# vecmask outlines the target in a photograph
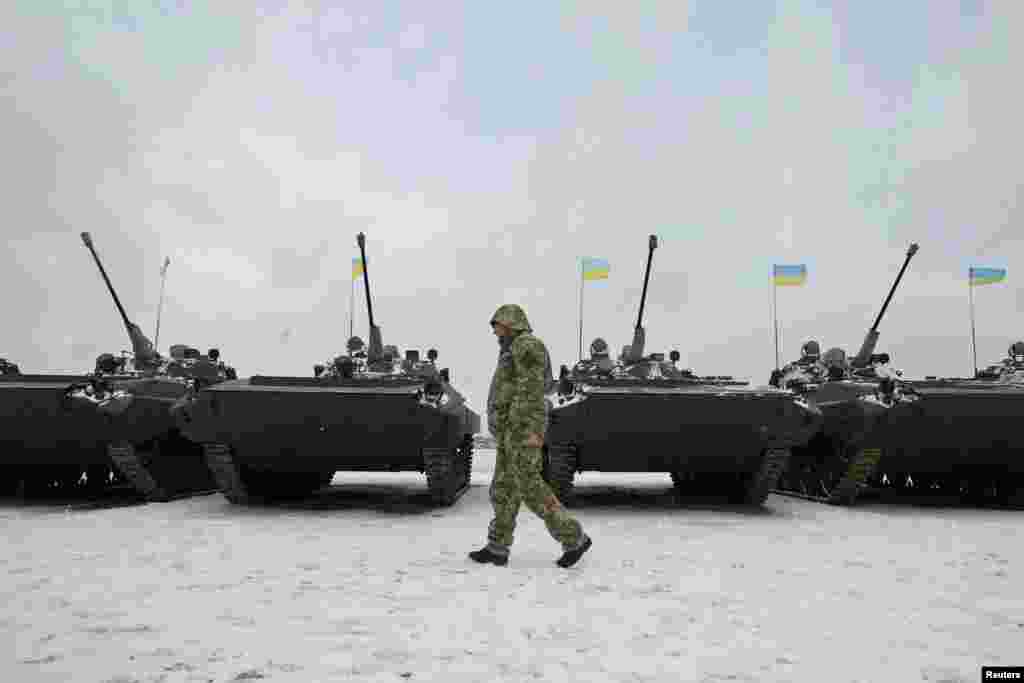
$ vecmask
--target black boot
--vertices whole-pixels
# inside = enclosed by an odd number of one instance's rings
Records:
[[[485,546],[479,550],[473,551],[469,553],[469,557],[476,562],[481,563],[492,563],[498,566],[506,566],[508,562],[508,555],[495,553],[489,547]]]
[[[559,567],[566,568],[570,567],[576,563],[588,549],[592,546],[592,542],[589,536],[586,536],[583,543],[577,548],[571,550],[565,551],[561,557],[556,562]]]

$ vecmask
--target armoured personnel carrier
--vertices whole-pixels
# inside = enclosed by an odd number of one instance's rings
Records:
[[[383,346],[381,331],[374,321],[363,232],[356,236],[362,259],[370,337],[368,348],[357,337],[349,340],[347,352],[315,367],[311,377],[260,376],[225,382],[204,390],[182,418],[183,432],[204,445],[207,461],[226,497],[234,503],[304,496],[329,483],[337,470],[388,471],[417,471],[425,473],[432,500],[439,505],[450,505],[468,489],[472,465],[473,435],[480,431],[480,417],[466,406],[463,396],[450,384],[448,368],[438,369],[436,349],[429,350],[424,360],[417,350],[407,350],[403,360],[394,346]]]
[[[94,374],[87,382],[71,386],[68,391],[69,400],[83,410],[92,410],[101,417],[106,429],[106,451],[115,469],[149,500],[161,501],[216,489],[215,482],[203,459],[201,447],[182,437],[176,421],[175,410],[178,403],[189,400],[204,388],[236,376],[234,369],[224,364],[217,349],[211,349],[205,357],[192,347],[180,344],[171,346],[169,359],[162,357],[137,325],[130,321],[99,258],[89,233],[81,233],[82,240],[92,255],[128,333],[132,346],[132,352],[122,352],[120,358],[106,353],[99,357]]]
[[[67,397],[68,387],[87,383],[90,375],[22,374],[13,363],[6,363],[0,375],[0,495],[11,495],[17,492],[28,498],[47,494],[96,493],[108,487],[110,476],[109,460],[104,447],[104,424],[93,411],[76,410]]]
[[[147,499],[158,501],[215,488],[214,481],[202,458],[201,448],[182,439],[171,411],[176,401],[188,399],[203,387],[235,375],[234,370],[222,363],[215,348],[204,358],[196,350],[180,345],[172,348],[172,357],[164,360],[137,326],[129,320],[87,233],[80,235],[96,262],[129,335],[133,351],[98,356],[93,372],[79,375],[0,374],[0,448],[7,471],[2,487],[8,494],[19,489],[28,496],[47,492],[99,494],[113,487],[131,486]]]
[[[916,393],[917,401],[894,408],[892,422],[885,431],[886,441],[884,455],[879,468],[885,479],[875,483],[898,497],[951,499],[965,503],[1006,507],[1024,507],[1024,431],[1019,426],[1024,413],[1024,342],[1018,341],[1009,347],[1006,360],[977,372],[973,378],[947,378],[927,377],[923,380],[908,380],[903,383]]]
[[[591,359],[579,362],[571,369],[561,366],[557,389],[548,395],[549,419],[544,456],[544,476],[562,502],[571,501],[575,473],[586,471],[627,472],[669,472],[679,494],[725,495],[733,502],[762,505],[788,461],[792,447],[805,443],[818,428],[821,413],[793,392],[770,387],[755,388],[726,376],[698,376],[677,366],[680,352],[645,354],[645,330],[642,323],[653,254],[658,240],[651,235],[638,317],[632,343],[615,362],[607,356],[607,344],[599,338],[591,347]]]
[[[777,492],[835,504],[852,504],[863,489],[870,485],[876,475],[890,423],[895,417],[894,406],[911,404],[918,397],[900,380],[901,372],[890,366],[890,355],[874,353],[879,336],[878,327],[911,260],[919,247],[911,243],[901,268],[857,355],[848,360],[844,351],[836,347],[819,356],[817,341],[804,344],[801,359],[772,374],[770,384],[796,391],[819,409],[823,416],[820,429],[805,445],[795,448],[787,470],[779,480]]]

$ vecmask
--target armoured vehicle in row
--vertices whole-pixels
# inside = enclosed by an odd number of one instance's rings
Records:
[[[35,497],[47,494],[98,493],[109,486],[111,471],[103,439],[104,425],[94,411],[77,411],[67,398],[68,386],[89,382],[88,372],[78,375],[21,373],[12,362],[0,375],[0,495],[19,494],[26,497]]]
[[[917,400],[893,410],[894,419],[885,431],[885,451],[880,467],[886,479],[875,484],[901,497],[951,499],[966,503],[1002,507],[1024,507],[1024,431],[1019,427],[1024,414],[1024,341],[1011,345],[1003,362],[975,373],[974,378],[947,378],[927,377],[922,380],[907,380],[903,383],[916,394]]]
[[[448,368],[437,369],[437,352],[431,348],[424,360],[417,350],[408,350],[401,359],[395,346],[383,346],[381,331],[374,321],[363,232],[356,236],[362,259],[370,335],[368,348],[357,338],[349,339],[348,352],[314,367],[313,377],[259,375],[218,384],[203,391],[181,416],[183,433],[204,446],[207,461],[223,494],[235,503],[307,496],[330,482],[337,470],[388,471],[417,471],[425,473],[433,503],[449,506],[468,489],[472,467],[473,435],[480,431],[480,417],[466,406],[463,396],[450,384]]]
[[[631,346],[626,347],[616,363],[607,356],[607,344],[599,339],[591,346],[592,356],[571,368],[561,366],[557,389],[548,396],[550,411],[544,454],[544,476],[562,502],[571,502],[575,473],[587,471],[624,472],[669,472],[678,494],[726,496],[731,502],[762,505],[782,471],[786,468],[792,449],[806,442],[820,426],[820,412],[790,391],[769,387],[755,388],[726,376],[702,377],[677,367],[679,351],[672,351],[667,362],[663,353],[645,354],[645,330],[642,324],[656,236],[651,235],[638,317]]]
[[[222,363],[215,348],[205,358],[190,347],[175,344],[168,359],[160,356],[138,326],[130,321],[98,256],[89,232],[80,236],[93,257],[124,324],[134,350],[117,355],[101,353],[92,372],[79,375],[0,374],[0,452],[10,473],[4,480],[6,489],[32,495],[48,492],[100,494],[113,488],[131,486],[147,500],[159,501],[215,489],[215,483],[203,460],[201,448],[181,437],[172,412],[176,402],[188,399],[206,386],[236,375],[233,369]]]
[[[803,346],[801,359],[773,372],[770,382],[774,385],[796,391],[820,410],[823,416],[820,428],[807,443],[794,449],[787,471],[779,478],[777,492],[835,504],[851,505],[877,474],[889,426],[895,416],[894,406],[911,404],[917,398],[900,380],[901,372],[890,366],[890,355],[875,352],[879,336],[878,327],[911,260],[918,250],[918,244],[911,244],[901,267],[876,318],[855,357],[849,360],[841,349],[834,347],[821,356],[817,342],[809,342]]]
[[[115,470],[150,501],[164,501],[187,495],[216,490],[215,482],[203,459],[201,447],[183,437],[178,427],[175,413],[178,403],[190,400],[204,388],[237,376],[233,368],[224,364],[217,349],[211,349],[205,357],[189,345],[171,345],[169,358],[162,357],[138,326],[130,321],[97,253],[89,233],[81,233],[82,240],[92,255],[125,327],[132,345],[132,352],[123,352],[119,358],[105,353],[98,358],[96,370],[86,383],[69,387],[68,398],[82,410],[92,410],[101,416],[106,429],[106,451]]]

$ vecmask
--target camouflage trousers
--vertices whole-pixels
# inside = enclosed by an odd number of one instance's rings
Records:
[[[541,475],[541,449],[522,446],[523,437],[515,438],[510,433],[498,434],[498,447],[494,475],[490,489],[490,500],[495,514],[488,527],[488,547],[496,553],[507,554],[513,542],[513,535],[520,504],[524,503],[529,510],[542,519],[550,535],[567,550],[578,547],[585,537],[579,522],[569,515]]]

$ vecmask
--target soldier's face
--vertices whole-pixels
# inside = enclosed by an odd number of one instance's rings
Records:
[[[510,336],[511,330],[505,325],[496,321],[495,323],[492,323],[492,330],[496,337],[503,337]]]

